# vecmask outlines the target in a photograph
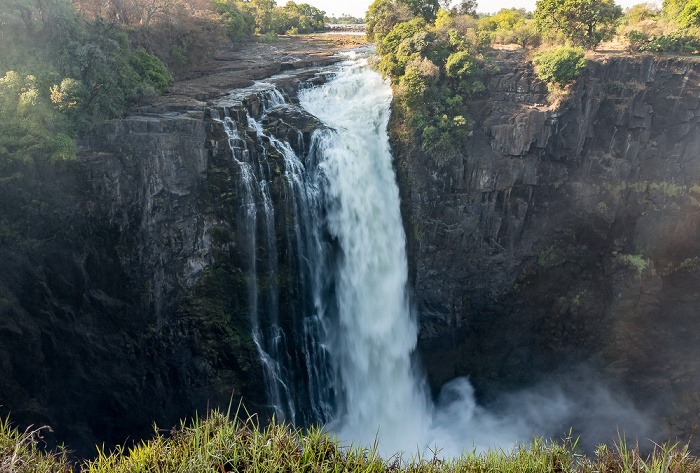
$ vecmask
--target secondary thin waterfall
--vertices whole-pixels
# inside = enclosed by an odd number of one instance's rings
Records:
[[[301,106],[334,129],[315,132],[311,152],[321,156],[319,168],[323,181],[327,231],[338,245],[335,268],[335,285],[337,321],[329,344],[338,380],[338,410],[333,424],[342,438],[371,444],[378,434],[383,450],[422,447],[421,437],[429,426],[428,403],[420,378],[415,373],[410,359],[417,337],[417,323],[411,312],[407,289],[407,265],[404,233],[400,214],[399,197],[386,130],[390,114],[391,88],[377,73],[358,63],[343,70],[338,77],[321,87],[304,91],[300,95]]]

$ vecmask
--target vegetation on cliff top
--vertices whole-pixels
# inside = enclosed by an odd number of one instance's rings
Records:
[[[538,77],[547,83],[555,98],[563,97],[586,67],[585,52],[616,36],[627,39],[630,51],[700,53],[700,0],[666,0],[661,11],[648,4],[637,5],[625,12],[611,0],[539,0],[535,14],[513,8],[504,9],[493,15],[476,15],[473,0],[464,0],[449,11],[441,8],[438,0],[376,0],[370,7],[366,16],[368,38],[376,43],[378,56],[376,67],[381,73],[390,78],[395,95],[394,109],[405,126],[403,137],[407,142],[416,142],[440,160],[453,154],[465,144],[471,134],[471,121],[466,104],[471,98],[483,91],[488,75],[499,71],[488,58],[487,48],[497,43],[514,43],[531,50]]]
[[[22,432],[12,427],[7,419],[0,419],[0,471],[23,473],[59,473],[77,471],[84,473],[189,472],[378,472],[469,472],[592,473],[596,472],[619,473],[690,473],[700,471],[700,461],[689,453],[688,448],[669,443],[655,446],[651,454],[643,456],[637,446],[630,446],[621,438],[610,447],[601,444],[590,458],[577,451],[575,439],[569,438],[556,442],[535,438],[531,442],[508,449],[496,448],[481,452],[467,450],[458,458],[442,458],[437,448],[427,456],[416,455],[409,459],[396,456],[387,459],[380,457],[376,444],[371,449],[357,445],[345,446],[329,433],[315,427],[305,432],[286,425],[273,422],[262,429],[253,417],[243,418],[213,410],[204,418],[196,418],[188,425],[183,423],[165,435],[157,428],[153,439],[130,448],[117,447],[112,453],[98,447],[96,459],[75,464],[70,462],[65,450],[47,453],[40,449],[41,430],[47,427]]]

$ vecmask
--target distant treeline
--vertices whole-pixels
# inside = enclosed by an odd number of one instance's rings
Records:
[[[366,20],[362,17],[355,17],[346,14],[339,17],[332,16],[330,17],[326,16],[324,21],[328,24],[363,24]]]

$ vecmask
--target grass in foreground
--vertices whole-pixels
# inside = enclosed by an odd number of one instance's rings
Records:
[[[559,443],[536,438],[529,444],[512,450],[494,449],[484,452],[466,452],[459,458],[443,460],[434,454],[429,458],[415,457],[410,460],[400,460],[397,456],[384,461],[377,453],[377,448],[345,447],[328,434],[319,429],[304,432],[275,422],[262,430],[251,418],[244,420],[215,411],[203,419],[195,418],[189,427],[182,425],[165,437],[156,430],[155,438],[129,449],[118,448],[111,453],[99,448],[96,460],[71,465],[64,452],[44,453],[38,447],[40,429],[21,432],[11,427],[8,420],[0,420],[0,472],[18,473],[31,472],[63,473],[73,471],[84,473],[123,472],[169,472],[360,472],[364,473],[403,472],[439,473],[454,472],[485,473],[495,472],[520,473],[700,473],[700,460],[690,455],[687,448],[672,444],[657,445],[651,454],[642,457],[637,446],[630,447],[621,439],[611,447],[599,446],[593,459],[577,453],[575,442],[568,438]]]

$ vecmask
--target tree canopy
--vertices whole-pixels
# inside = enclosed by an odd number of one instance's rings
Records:
[[[427,21],[431,21],[435,19],[440,9],[438,0],[375,0],[370,6],[365,17],[366,25],[366,33],[370,41],[378,42],[398,24],[409,20],[418,15]]]
[[[615,21],[622,16],[622,9],[611,0],[538,0],[535,15],[535,25],[542,32],[556,31],[561,33],[572,42],[587,49],[594,49],[602,41],[611,39],[614,33]]]

